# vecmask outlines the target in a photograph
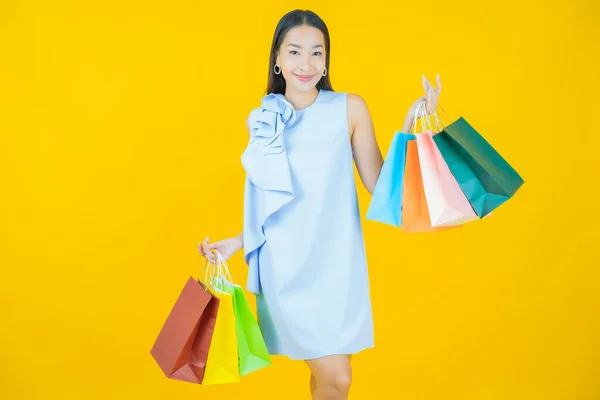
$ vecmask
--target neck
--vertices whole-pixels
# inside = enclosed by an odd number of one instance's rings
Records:
[[[319,91],[316,87],[311,90],[306,92],[300,92],[292,90],[286,88],[285,96],[288,101],[293,105],[296,110],[300,110],[305,108],[309,106],[315,102],[319,92]]]

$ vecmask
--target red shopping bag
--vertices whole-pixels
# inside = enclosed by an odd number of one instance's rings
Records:
[[[153,357],[166,376],[169,378],[198,384],[202,383],[209,349],[213,333],[220,300],[212,294],[203,282],[190,277],[179,296],[160,332],[150,352]]]

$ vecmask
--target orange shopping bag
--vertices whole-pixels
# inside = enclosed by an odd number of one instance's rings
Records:
[[[407,144],[402,205],[403,209],[402,214],[402,231],[406,233],[421,232],[436,232],[456,228],[456,226],[432,227],[423,184],[418,152],[417,144],[416,140],[409,140]]]

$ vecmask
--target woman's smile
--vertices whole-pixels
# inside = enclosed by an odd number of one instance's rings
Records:
[[[305,82],[309,82],[315,76],[313,75],[302,75],[294,74],[300,81]]]

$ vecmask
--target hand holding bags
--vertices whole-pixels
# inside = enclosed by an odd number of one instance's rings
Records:
[[[431,128],[420,133],[410,134],[396,132],[379,176],[366,218],[396,226],[401,226],[403,232],[432,232],[458,226],[490,214],[492,210],[510,198],[524,182],[510,165],[462,118],[437,133]],[[412,128],[416,128],[417,118],[428,118],[426,114],[420,115],[426,102],[422,102],[417,108]],[[439,121],[435,111],[432,115]]]

